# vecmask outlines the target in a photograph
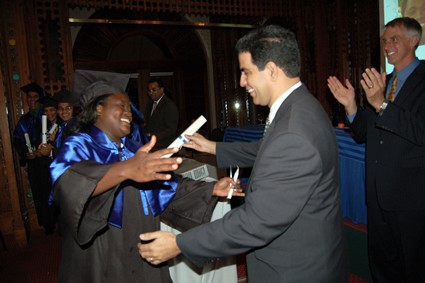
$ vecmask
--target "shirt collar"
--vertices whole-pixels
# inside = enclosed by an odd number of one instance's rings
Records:
[[[412,62],[400,71],[397,73],[394,68],[394,70],[391,78],[387,85],[387,93],[390,91],[394,77],[397,75],[397,89],[396,93],[398,93],[398,90],[400,90],[407,79],[420,63],[420,59],[416,58]]]
[[[300,81],[298,82],[292,86],[281,95],[280,96],[272,105],[270,109],[269,116],[268,116],[270,124],[272,122],[277,112],[281,105],[292,92],[296,89],[302,85],[302,84]]]
[[[157,100],[153,102],[157,102],[155,103],[159,104],[160,100],[164,97],[165,93]]]

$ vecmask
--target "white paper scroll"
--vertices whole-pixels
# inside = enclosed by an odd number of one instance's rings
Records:
[[[24,133],[25,140],[26,144],[27,147],[29,152],[33,152],[33,150],[29,136],[29,134],[28,133]]]
[[[51,138],[51,136],[55,131],[58,125],[55,123],[54,123],[48,133],[49,140],[52,141]]]
[[[48,133],[49,135],[53,134],[57,127],[57,126],[56,122],[55,125],[54,123]]]
[[[170,148],[181,148],[183,144],[184,143],[190,141],[185,138],[186,133],[188,135],[192,135],[194,134],[206,123],[207,119],[202,115],[201,115],[177,138],[167,147]],[[171,156],[173,154],[169,154],[162,156],[162,158],[167,158]]]
[[[47,117],[46,115],[42,115],[42,143],[45,144],[47,143]]]

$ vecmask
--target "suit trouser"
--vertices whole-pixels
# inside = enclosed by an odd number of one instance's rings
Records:
[[[375,194],[373,199],[368,199],[368,240],[369,264],[374,282],[390,283],[391,282],[401,282],[410,283],[425,282],[425,210],[395,211],[390,211],[384,210],[380,207]]]

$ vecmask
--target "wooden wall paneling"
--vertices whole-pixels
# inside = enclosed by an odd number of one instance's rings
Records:
[[[217,115],[220,127],[224,128],[228,126],[235,126],[242,123],[241,117],[237,115],[242,115],[241,110],[237,114],[234,107],[234,102],[242,96],[243,100],[239,101],[243,107],[245,98],[244,99],[243,89],[239,87],[239,80],[240,74],[238,62],[234,51],[234,47],[238,39],[246,32],[246,30],[227,29],[223,30],[213,30],[211,34],[212,36],[212,45],[215,79],[214,77],[217,101],[216,108],[218,112]]]
[[[30,216],[35,210],[30,208],[32,201],[27,177],[24,168],[19,166],[18,158],[12,147],[12,140],[11,135],[20,116],[27,111],[27,106],[24,102],[20,87],[30,81],[26,34],[24,8],[24,1],[11,1],[0,1],[1,34],[0,69],[1,69],[0,80],[1,119],[1,135],[3,151],[2,162],[2,169],[8,179],[1,179],[1,188],[8,192],[2,196],[9,196],[8,205],[0,210],[0,225],[2,229],[7,228],[2,232],[13,233],[18,246],[26,244],[26,235],[30,228]]]
[[[350,41],[348,27],[349,18],[351,15],[349,14],[348,5],[347,1],[340,1],[336,0],[335,17],[334,28],[335,38],[335,51],[334,55],[336,59],[335,63],[329,71],[331,75],[337,76],[343,83],[347,77],[349,79],[349,64]],[[340,122],[344,122],[346,118],[344,107],[335,99],[334,99],[332,94],[329,95],[332,95],[333,117],[334,126],[335,125]]]
[[[314,1],[314,14],[312,15],[314,19],[314,41],[316,42],[315,47],[315,65],[314,67],[316,75],[315,78],[315,85],[313,91],[312,89],[313,93],[319,101],[327,113],[330,113],[330,104],[326,94],[328,89],[327,84],[328,73],[327,69],[328,65],[327,63],[329,59],[329,35],[327,31],[327,23],[325,15],[327,10],[333,8],[328,5],[327,0]]]
[[[26,50],[29,66],[28,74],[30,81],[34,81],[44,88],[45,88],[45,77],[43,73],[42,58],[46,56],[42,52],[41,40],[42,32],[38,15],[40,15],[44,12],[43,3],[39,1],[30,1],[23,7],[23,11],[25,15],[25,21],[22,22],[25,23],[27,50]]]
[[[297,22],[297,26],[296,33],[299,47],[300,51],[302,69],[301,70],[301,80],[308,88],[313,95],[317,96],[316,86],[317,80],[316,81],[317,75],[316,65],[317,59],[317,45],[315,33],[316,28],[315,15],[315,11],[316,7],[315,1],[304,1],[302,5],[296,7],[300,10],[298,17],[301,20]]]
[[[149,100],[149,98],[147,94],[147,82],[149,81],[150,77],[150,70],[145,67],[142,68],[144,69],[138,70],[139,74],[138,79],[138,86],[139,106],[139,110],[145,115],[149,115],[149,113],[145,113],[146,106]]]
[[[59,1],[59,22],[61,38],[61,44],[60,48],[61,54],[61,63],[63,70],[63,76],[61,79],[61,84],[60,88],[62,89],[66,88],[71,91],[73,84],[73,77],[74,69],[72,55],[72,42],[70,29],[69,18],[69,10],[66,1]]]
[[[36,24],[28,27],[31,30],[30,35],[30,40],[39,56],[37,56],[33,59],[32,72],[37,73],[43,80],[44,87],[50,95],[52,95],[62,89],[69,89],[72,78],[72,61],[65,61],[71,58],[72,47],[70,38],[69,25],[67,22],[68,16],[68,8],[64,1],[54,0],[38,0],[34,2],[34,7],[28,4],[29,10],[26,12],[33,17]]]
[[[25,205],[21,208],[22,191],[19,193],[13,157],[13,153],[10,149],[12,148],[8,122],[6,100],[2,70],[0,66],[0,121],[1,155],[1,168],[0,215],[0,230],[6,234],[13,233],[17,245],[24,245],[26,242],[26,237],[27,233],[24,224],[22,215],[26,215],[21,213],[26,211]]]
[[[229,116],[228,109],[229,99],[227,94],[228,82],[228,76],[226,71],[227,65],[224,61],[224,57],[228,55],[227,46],[225,42],[223,31],[219,30],[211,30],[212,57],[214,74],[214,85],[216,97],[216,105],[217,113],[216,113],[218,124],[223,129],[229,125]]]
[[[346,61],[341,63],[340,74],[340,79],[348,78],[354,87],[356,92],[356,99],[359,105],[363,105],[365,103],[363,91],[361,87],[360,82],[363,73],[366,67],[379,67],[379,4],[377,1],[358,0],[354,1],[344,1],[340,8],[343,12],[341,22],[343,26],[343,37],[341,40],[341,59]],[[341,107],[341,111],[340,115],[345,115],[345,111]]]
[[[68,0],[68,5],[71,7],[84,7],[100,9],[103,8],[125,10],[123,9],[150,11],[172,12],[205,15],[205,14],[212,15],[243,16],[264,16],[268,17],[273,16],[278,16],[282,14],[282,7],[286,6],[286,1],[276,0],[267,1],[251,0],[236,0],[232,1],[226,0],[217,0],[213,1],[209,0],[170,0],[166,1],[162,0],[144,0],[124,1],[102,0],[98,1],[72,0]]]

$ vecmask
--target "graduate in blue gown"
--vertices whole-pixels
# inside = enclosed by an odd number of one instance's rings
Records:
[[[38,83],[33,82],[21,87],[21,89],[26,95],[26,102],[28,106],[28,112],[21,116],[15,128],[13,135],[13,147],[18,154],[21,166],[26,166],[28,178],[31,190],[39,226],[43,226],[46,234],[51,234],[54,229],[54,224],[51,220],[51,216],[49,212],[46,196],[48,196],[51,186],[51,182],[49,174],[49,165],[51,161],[50,156],[43,156],[42,152],[40,148],[42,132],[41,118],[43,113],[43,108],[39,100],[45,96],[44,90]],[[30,144],[26,143],[25,134],[27,134]]]
[[[186,229],[203,222],[209,221],[218,196],[226,196],[232,182],[231,178],[225,178],[214,184],[195,181],[178,177],[166,172],[175,170],[182,161],[181,158],[160,158],[168,153],[175,153],[178,149],[165,149],[149,153],[156,141],[155,136],[144,146],[126,137],[130,133],[132,117],[129,98],[124,92],[103,82],[96,82],[88,87],[81,99],[82,111],[77,119],[76,133],[70,135],[64,142],[51,166],[51,171],[54,187],[54,199],[61,212],[59,217],[63,236],[63,249],[58,282],[121,282],[154,283],[171,282],[167,266],[154,266],[140,257],[137,249],[138,235],[144,231],[153,231],[159,229],[159,217],[161,213],[171,224]]]
[[[76,120],[74,116],[76,103],[74,98],[68,90],[61,90],[54,95],[54,99],[58,102],[58,113],[61,120],[55,140],[54,145],[56,149],[60,148],[64,140],[67,136],[71,130]]]

